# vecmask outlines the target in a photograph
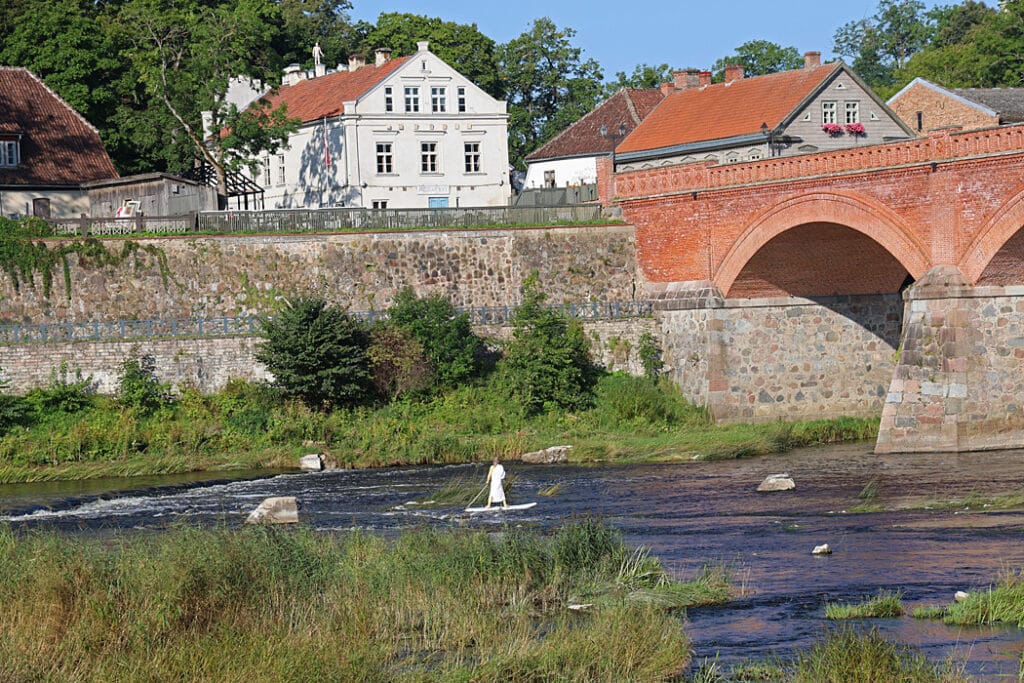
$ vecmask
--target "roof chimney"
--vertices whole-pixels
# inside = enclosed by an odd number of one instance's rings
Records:
[[[821,52],[817,51],[809,51],[804,54],[805,63],[804,61],[804,68],[808,69],[820,66],[821,64]]]
[[[429,41],[417,41],[417,51],[427,51],[429,48]]]
[[[687,90],[699,87],[699,78],[697,69],[686,69],[688,70],[677,71],[673,72],[674,86],[676,90]]]
[[[283,85],[294,85],[303,79],[301,66],[296,63],[292,63],[284,68],[282,82]]]
[[[375,50],[375,66],[379,67],[391,60],[391,52],[392,52],[390,48],[379,48]]]
[[[660,84],[659,88],[663,96],[668,96],[674,89],[674,83],[670,82],[665,82]]]
[[[712,84],[712,71],[702,71],[698,73],[699,87],[706,87]]]
[[[725,66],[725,81],[730,82],[743,79],[744,77],[744,69],[743,65],[733,64]]]
[[[360,54],[350,54],[348,60],[348,71],[354,71],[366,65],[365,57]]]

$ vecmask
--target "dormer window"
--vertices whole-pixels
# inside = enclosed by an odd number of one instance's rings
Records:
[[[20,161],[20,144],[18,139],[0,139],[0,167],[15,167],[19,165]]]

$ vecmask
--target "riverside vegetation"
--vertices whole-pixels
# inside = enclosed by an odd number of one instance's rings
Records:
[[[17,397],[0,390],[0,483],[267,467],[292,468],[313,441],[345,467],[459,463],[504,458],[556,444],[571,443],[574,461],[685,461],[704,458],[731,458],[782,451],[798,446],[874,437],[876,420],[846,419],[752,425],[715,426],[704,409],[688,404],[670,380],[659,376],[660,353],[650,337],[639,348],[648,373],[643,378],[605,372],[591,364],[582,327],[545,307],[535,280],[530,280],[515,316],[513,337],[495,350],[474,334],[467,319],[440,297],[418,298],[407,290],[399,296],[386,322],[370,326],[319,300],[298,299],[263,324],[266,340],[259,355],[277,377],[274,385],[235,382],[213,395],[160,384],[144,354],[124,360],[117,396],[97,396],[90,381],[63,368],[55,369],[50,385]]]

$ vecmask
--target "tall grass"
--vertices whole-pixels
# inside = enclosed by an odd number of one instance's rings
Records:
[[[150,681],[193,680],[372,681],[669,680],[689,662],[689,645],[680,623],[665,607],[681,607],[679,585],[667,577],[656,560],[626,547],[617,533],[597,523],[581,521],[548,538],[514,529],[499,538],[482,533],[424,530],[405,533],[390,543],[364,532],[330,537],[303,530],[247,529],[235,531],[180,528],[157,536],[126,535],[104,540],[69,539],[47,533],[18,536],[0,528],[0,680]],[[593,606],[581,613],[566,608],[583,595]],[[661,589],[667,597],[660,602],[634,599],[636,593],[657,594]]]
[[[879,618],[889,618],[901,616],[904,612],[900,592],[895,592],[880,590],[876,595],[857,604],[848,604],[830,603],[825,606],[825,618],[832,620]]]
[[[950,604],[942,613],[942,618],[948,623],[963,625],[982,625],[998,623],[1014,624],[1018,628],[1024,628],[1024,570],[1014,572],[1008,571],[1001,574],[996,584],[987,590],[970,592],[965,600]]]

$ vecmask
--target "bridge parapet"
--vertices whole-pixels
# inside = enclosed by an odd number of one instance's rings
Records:
[[[1024,124],[963,132],[937,131],[924,138],[834,151],[726,165],[682,164],[617,173],[613,178],[599,179],[602,201],[640,199],[718,189],[836,175],[1007,154],[1024,153]],[[601,160],[598,174],[611,174],[611,160]]]

